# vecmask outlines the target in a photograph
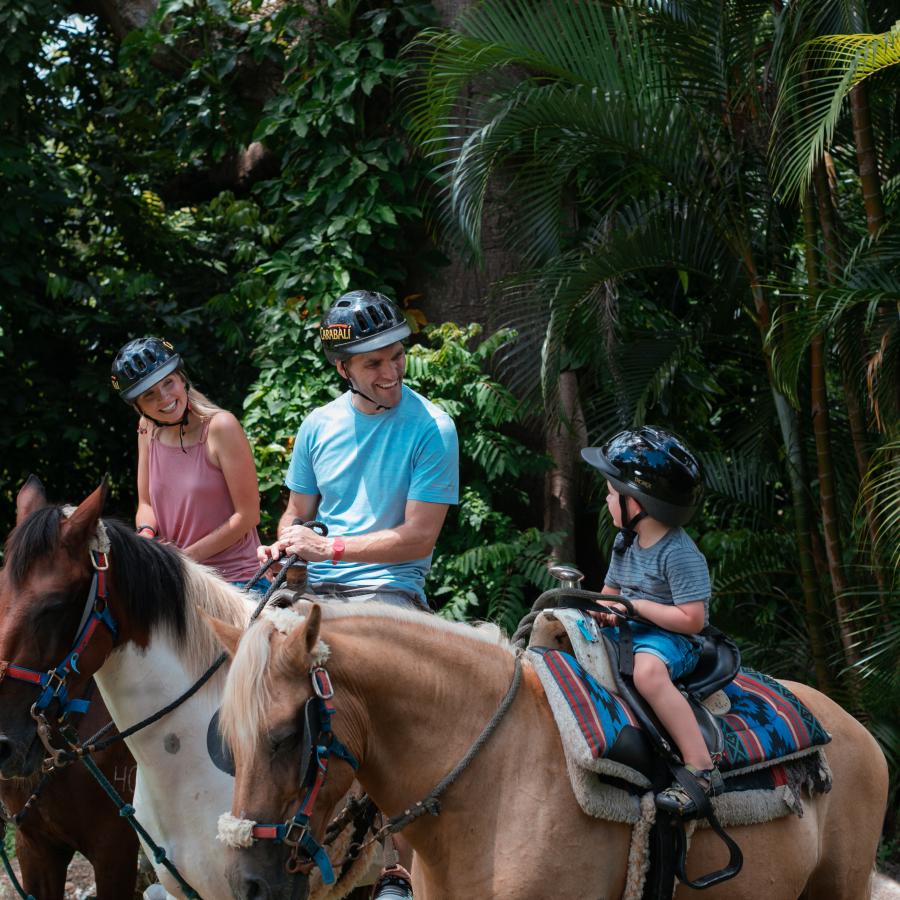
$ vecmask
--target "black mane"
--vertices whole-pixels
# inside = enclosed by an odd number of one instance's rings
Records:
[[[184,636],[186,628],[185,606],[186,574],[180,553],[172,546],[137,536],[129,525],[115,519],[103,519],[110,542],[109,575],[129,619],[137,630],[148,631],[158,626],[168,627],[179,639]],[[49,506],[36,511],[12,531],[6,543],[5,565],[15,586],[21,586],[34,564],[55,552],[59,544],[59,528],[62,517],[61,506]]]

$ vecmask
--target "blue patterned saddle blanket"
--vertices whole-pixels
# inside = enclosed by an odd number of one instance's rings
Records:
[[[762,767],[766,764],[800,757],[829,742],[831,737],[812,714],[791,691],[765,674],[742,668],[733,681],[722,689],[727,699],[728,711],[715,717],[724,738],[724,751],[718,766],[723,773],[738,773]],[[587,752],[592,759],[617,759],[616,747],[627,743],[627,730],[641,727],[623,699],[597,682],[570,653],[559,650],[532,647],[530,652],[539,655],[563,698]]]

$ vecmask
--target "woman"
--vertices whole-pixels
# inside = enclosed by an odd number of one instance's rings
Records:
[[[260,544],[256,529],[260,516],[258,486],[254,462],[248,440],[235,416],[212,403],[190,384],[174,345],[151,336],[130,341],[119,350],[111,369],[112,386],[140,415],[138,430],[138,505],[135,525],[140,536],[171,541],[193,559],[215,568],[224,579],[239,585],[248,581],[257,569],[256,548]],[[253,586],[265,590],[266,582]]]

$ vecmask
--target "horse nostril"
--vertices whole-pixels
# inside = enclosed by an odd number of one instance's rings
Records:
[[[248,879],[244,885],[244,889],[243,900],[266,900],[269,896],[268,888],[265,883],[256,879]]]
[[[13,744],[6,736],[0,735],[0,765],[1,765],[8,761],[13,756]]]

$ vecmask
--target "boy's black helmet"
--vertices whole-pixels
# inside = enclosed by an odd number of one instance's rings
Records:
[[[350,358],[351,356],[380,349],[410,336],[411,331],[405,317],[396,304],[380,293],[359,290],[347,293],[338,298],[322,319],[319,331],[327,359],[332,363]]]
[[[679,526],[688,523],[702,499],[703,485],[702,469],[697,459],[677,435],[659,428],[645,426],[639,429],[620,432],[601,447],[582,448],[582,456],[590,464],[600,470],[620,494],[632,496],[639,502],[648,515],[670,526]]]
[[[114,390],[118,392],[124,401],[131,404],[144,392],[181,366],[181,358],[170,342],[153,337],[144,337],[130,341],[119,350],[112,364],[111,371],[111,383]]]

